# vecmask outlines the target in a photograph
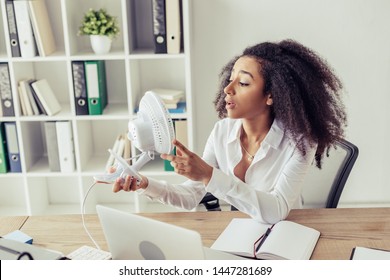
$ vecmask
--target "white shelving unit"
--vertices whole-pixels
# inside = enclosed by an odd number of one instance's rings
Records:
[[[191,83],[189,43],[190,25],[189,1],[183,0],[183,23],[184,51],[177,55],[161,54],[154,54],[153,49],[152,22],[152,0],[45,0],[55,37],[57,52],[47,57],[36,57],[29,59],[11,56],[5,5],[2,0],[0,18],[0,62],[7,62],[9,66],[15,109],[15,117],[1,117],[0,122],[16,122],[22,168],[22,173],[0,174],[0,215],[37,215],[75,213],[80,213],[82,201],[93,180],[92,175],[103,172],[108,155],[107,151],[113,144],[117,135],[126,131],[128,120],[134,116],[134,109],[145,91],[157,87],[177,88],[186,91],[187,113],[172,116],[172,118],[188,119],[188,131],[189,147],[193,148]],[[78,116],[75,112],[71,63],[75,60],[105,60],[109,103],[102,116]],[[69,174],[50,172],[44,133],[44,121],[69,120],[73,129],[76,163],[76,170]],[[117,16],[121,29],[120,34],[113,43],[110,53],[102,56],[93,53],[87,36],[77,36],[77,31],[83,15],[89,8],[104,8],[111,14]],[[54,116],[22,116],[17,91],[17,84],[20,79],[31,78],[48,80],[63,108],[60,113]],[[154,204],[132,192],[128,193],[122,192],[114,194],[111,189],[112,185],[97,185],[91,191],[87,199],[86,209],[88,213],[94,212],[95,204],[104,204],[134,212],[157,211],[169,211],[171,207]],[[142,171],[146,175],[172,182],[180,182],[185,179],[173,173],[164,171],[163,162],[157,159],[146,165]]]

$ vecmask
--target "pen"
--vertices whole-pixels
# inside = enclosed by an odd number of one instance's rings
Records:
[[[271,227],[267,229],[267,230],[263,236],[263,237],[258,245],[256,249],[256,253],[258,251],[264,242],[265,240],[271,232]]]

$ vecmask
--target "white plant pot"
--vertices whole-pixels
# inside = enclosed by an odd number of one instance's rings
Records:
[[[108,36],[98,35],[90,35],[90,40],[92,48],[96,55],[97,54],[107,54],[110,50],[112,41]]]

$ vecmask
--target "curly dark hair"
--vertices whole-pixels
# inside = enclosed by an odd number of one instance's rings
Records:
[[[315,157],[317,167],[321,168],[322,159],[324,154],[328,154],[329,149],[336,141],[344,137],[344,130],[347,122],[347,118],[344,105],[341,98],[342,83],[327,62],[313,51],[294,40],[284,40],[278,43],[266,42],[246,48],[241,55],[235,57],[225,65],[220,73],[220,85],[214,103],[219,118],[225,118],[227,115],[224,89],[229,83],[231,71],[238,58],[245,56],[255,58],[259,63],[260,74],[264,77],[265,84],[263,94],[271,94],[273,100],[272,111],[273,117],[283,123],[286,131],[296,142],[298,148],[302,155],[306,154],[306,142],[312,146],[317,144],[317,149]]]

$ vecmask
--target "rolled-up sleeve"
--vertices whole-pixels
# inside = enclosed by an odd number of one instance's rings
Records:
[[[186,181],[181,184],[171,184],[166,181],[156,180],[152,178],[148,178],[149,182],[148,187],[144,190],[137,191],[152,200],[159,201],[163,203],[189,210],[195,208],[199,203],[206,193],[205,187],[203,183],[195,181],[189,180]]]

